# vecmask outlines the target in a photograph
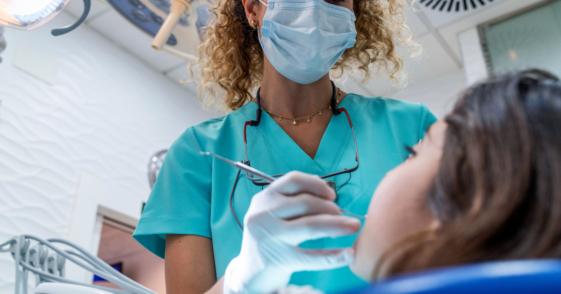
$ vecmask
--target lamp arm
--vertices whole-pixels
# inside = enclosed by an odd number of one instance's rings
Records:
[[[54,36],[58,36],[71,32],[83,23],[87,17],[90,11],[91,5],[91,0],[83,0],[84,4],[84,10],[81,16],[76,23],[73,24],[65,27],[53,29],[50,33]]]
[[[186,12],[189,8],[190,4],[194,0],[173,0],[171,4],[170,12],[168,16],[160,28],[154,39],[152,43],[152,47],[156,50],[161,50],[164,46],[165,43],[170,36],[172,31],[178,22],[181,17],[183,17]]]

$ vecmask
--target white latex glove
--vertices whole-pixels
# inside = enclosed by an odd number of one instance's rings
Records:
[[[353,218],[342,216],[338,207],[333,201],[336,193],[320,177],[298,172],[291,172],[277,180],[264,190],[254,196],[244,219],[244,228],[241,252],[227,267],[224,278],[223,294],[260,293],[268,293],[287,285],[292,272],[334,269],[345,266],[352,262],[354,255],[353,248],[329,250],[313,250],[303,249],[298,246],[305,241],[328,237],[337,237],[356,233],[360,228],[360,222]]]

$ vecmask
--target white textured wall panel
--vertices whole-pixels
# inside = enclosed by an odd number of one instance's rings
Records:
[[[146,172],[149,156],[161,149],[166,148],[189,126],[209,118],[211,114],[201,111],[197,98],[86,26],[82,27],[66,36],[52,37],[49,32],[51,28],[71,24],[76,20],[64,13],[43,28],[29,32],[6,30],[8,46],[2,56],[4,60],[0,65],[0,242],[22,233],[34,234],[44,238],[70,236],[71,220],[74,227],[82,222],[93,223],[96,219],[86,220],[72,214],[77,191],[77,182],[80,174],[88,174],[96,177],[102,183],[97,196],[97,203],[135,218],[139,218],[141,203],[148,198],[149,188]],[[58,69],[52,86],[13,66],[12,60],[20,46],[58,61]],[[13,260],[6,254],[0,254],[0,294],[13,293]]]

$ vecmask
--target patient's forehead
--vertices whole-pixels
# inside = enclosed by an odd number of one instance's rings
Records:
[[[447,127],[447,126],[446,122],[442,119],[436,122],[428,128],[424,139],[427,143],[441,147],[443,146],[445,134]]]

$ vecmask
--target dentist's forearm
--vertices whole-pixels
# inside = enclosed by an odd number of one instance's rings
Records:
[[[211,288],[217,283],[214,262],[212,240],[208,238],[194,235],[175,235],[167,234],[166,239],[165,266],[166,282],[166,292],[169,294],[201,294]]]

